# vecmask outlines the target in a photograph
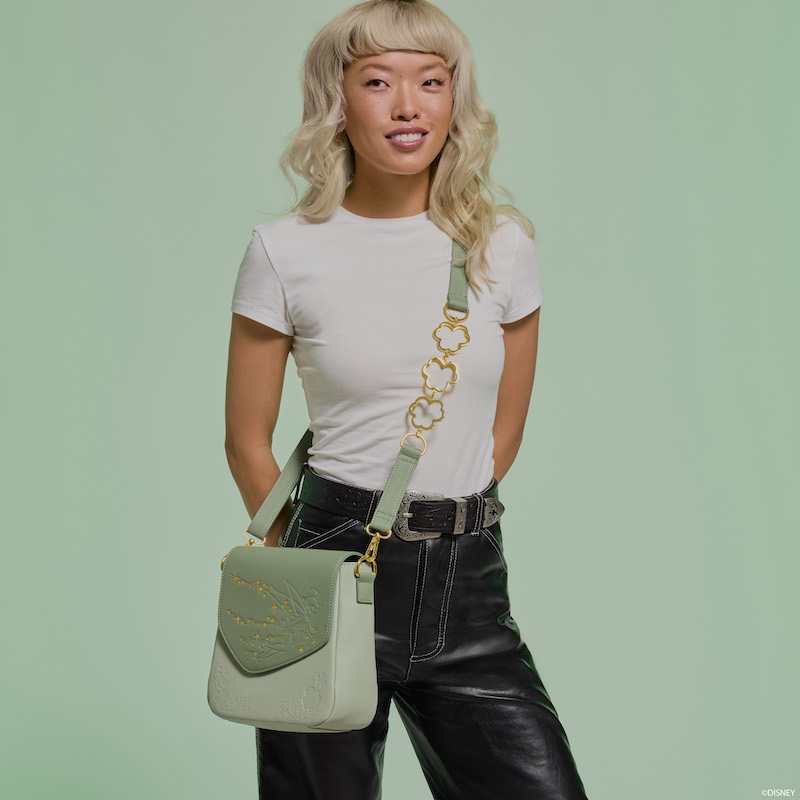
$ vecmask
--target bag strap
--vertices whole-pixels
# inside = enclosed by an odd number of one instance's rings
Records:
[[[421,431],[431,429],[444,415],[443,407],[439,418],[427,426],[415,422],[414,408],[421,402],[442,404],[435,398],[435,394],[447,391],[458,379],[457,368],[448,359],[469,341],[469,335],[462,323],[468,315],[468,280],[466,274],[466,254],[463,246],[453,239],[448,297],[444,312],[448,322],[441,323],[433,333],[437,346],[443,356],[438,362],[452,368],[452,379],[442,388],[430,383],[424,367],[425,387],[421,396],[409,407],[415,432],[407,434],[403,438],[399,452],[385,488],[366,530],[373,538],[365,554],[356,566],[356,575],[361,562],[366,561],[372,565],[372,572],[376,571],[375,557],[379,540],[388,537],[411,478],[420,458],[428,448]],[[312,442],[312,433],[309,428],[298,443],[273,487],[244,533],[263,541],[268,531],[283,508],[300,479]],[[453,348],[444,346],[436,334],[443,327],[463,336],[465,341]],[[410,438],[420,440],[423,445],[420,449],[406,440]],[[454,317],[450,311],[462,312],[464,317]],[[427,366],[438,357],[434,357],[427,362]]]
[[[244,533],[263,541],[275,520],[285,505],[293,490],[301,477],[303,466],[307,459],[313,436],[312,431],[308,428],[301,438],[269,493]]]

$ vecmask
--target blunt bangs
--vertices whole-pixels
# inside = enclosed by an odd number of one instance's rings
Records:
[[[406,50],[437,54],[444,59],[451,74],[457,66],[465,61],[464,55],[469,53],[469,45],[461,32],[443,12],[430,3],[393,2],[375,4],[365,3],[357,7],[349,27],[342,30],[334,42],[336,56],[345,67],[358,58],[390,51]]]

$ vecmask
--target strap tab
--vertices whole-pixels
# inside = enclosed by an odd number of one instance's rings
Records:
[[[385,489],[383,491],[377,507],[369,524],[372,529],[387,533],[394,523],[401,502],[408,486],[411,477],[423,451],[406,442],[401,447]]]
[[[468,311],[468,282],[466,274],[466,252],[464,247],[453,239],[450,279],[447,305],[452,309],[462,312]]]
[[[362,604],[373,604],[374,600],[374,584],[376,576],[376,572],[371,568],[361,568],[356,583],[357,599],[357,603]]]

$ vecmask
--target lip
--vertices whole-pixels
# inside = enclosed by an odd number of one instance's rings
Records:
[[[389,137],[400,134],[420,133],[425,134],[429,132],[427,130],[420,127],[403,127],[391,131],[385,136]]]
[[[420,148],[423,144],[428,131],[418,127],[408,127],[396,129],[386,135],[387,141],[395,148],[405,151],[411,151]],[[418,133],[423,134],[417,141],[405,142],[390,138],[394,135],[403,134],[411,134],[413,133]]]

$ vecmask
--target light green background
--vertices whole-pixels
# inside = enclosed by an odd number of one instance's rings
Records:
[[[800,8],[795,0],[590,1],[446,0],[441,4],[473,41],[482,95],[498,115],[501,135],[496,171],[535,223],[544,287],[539,363],[524,447],[503,485],[514,611],[561,717],[591,800],[756,800],[765,788],[800,788],[798,657],[798,325],[798,101]],[[251,228],[287,207],[290,196],[275,164],[286,137],[299,121],[299,64],[311,35],[345,2],[30,1],[5,4],[2,29],[3,433],[3,643],[0,789],[12,798],[255,798],[253,730],[215,719],[205,701],[221,555],[238,540],[248,519],[223,455],[223,401],[231,292]],[[395,718],[386,765],[385,800],[429,796],[401,726]],[[306,423],[302,395],[290,368],[276,449],[284,459]]]

